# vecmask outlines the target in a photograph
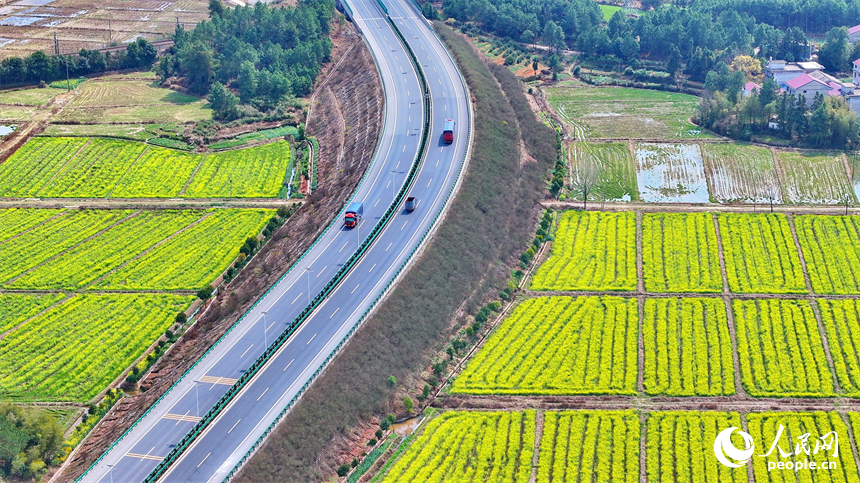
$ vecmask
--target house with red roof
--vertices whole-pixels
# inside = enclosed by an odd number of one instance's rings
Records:
[[[751,95],[754,90],[761,91],[761,87],[760,85],[750,81],[746,83],[742,91],[742,95],[745,97]]]
[[[803,74],[786,82],[786,91],[792,96],[803,95],[806,101],[807,108],[813,104],[816,94],[820,94],[827,97],[834,88],[834,87],[808,74]],[[839,95],[839,90],[837,89],[837,95]]]
[[[848,32],[849,36],[849,42],[852,44],[856,43],[860,38],[860,25],[856,25],[856,26],[849,28]]]

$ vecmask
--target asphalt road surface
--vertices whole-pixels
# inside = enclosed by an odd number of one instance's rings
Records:
[[[457,182],[467,149],[470,126],[465,88],[450,56],[408,0],[386,0],[390,15],[412,47],[423,67],[431,92],[431,130],[427,153],[410,194],[418,199],[418,206],[411,214],[400,209],[370,249],[341,283],[163,476],[164,481],[222,481],[356,324],[406,263],[444,207],[451,189]],[[80,480],[88,482],[107,481],[141,482],[284,329],[332,277],[379,220],[403,182],[419,146],[423,115],[422,94],[414,68],[375,0],[348,0],[357,23],[374,53],[386,92],[385,126],[377,156],[353,199],[365,203],[364,217],[358,229],[345,229],[339,219],[258,305],[191,370]],[[454,144],[442,144],[442,126],[448,118],[457,120]]]

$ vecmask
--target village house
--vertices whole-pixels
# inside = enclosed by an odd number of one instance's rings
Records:
[[[852,27],[848,30],[849,40],[850,44],[855,44],[859,39],[860,41],[860,25],[855,25],[857,26]]]

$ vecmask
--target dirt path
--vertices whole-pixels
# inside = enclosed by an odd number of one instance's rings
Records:
[[[743,213],[764,212],[769,210],[761,205],[743,204],[723,204],[659,203],[622,202],[604,202],[604,211],[631,211],[654,212],[728,212]],[[773,212],[782,213],[835,215],[845,215],[846,209],[844,205],[774,205]],[[557,210],[566,209],[582,209],[582,202],[546,200],[540,203],[543,207]],[[849,207],[847,211],[850,216],[860,214],[860,207]],[[595,206],[595,203],[588,206]]]
[[[304,204],[306,200],[262,198],[233,199],[217,198],[180,198],[158,199],[149,198],[131,199],[51,198],[23,198],[19,199],[6,199],[0,200],[0,209],[9,208],[52,208],[56,209],[67,208],[94,209],[129,209],[152,210],[167,209],[171,210],[182,209],[196,209],[223,208],[274,209],[295,204]]]

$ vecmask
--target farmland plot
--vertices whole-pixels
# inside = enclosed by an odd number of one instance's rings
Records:
[[[860,294],[860,225],[856,217],[804,215],[795,217],[796,229],[805,260],[812,287],[817,294]]]
[[[841,153],[836,153],[829,155],[817,155],[801,154],[793,152],[778,151],[778,160],[783,176],[783,197],[787,203],[844,203],[848,197],[851,203],[857,203]]]
[[[64,297],[64,294],[47,294],[41,295],[19,294],[0,294],[0,335],[51,306]]]
[[[763,203],[765,202],[782,203],[782,193],[772,153],[770,150],[756,146],[733,143],[704,143],[702,147],[705,163],[706,173],[710,182],[711,194],[715,201],[722,203],[741,202]]]
[[[195,211],[151,211],[145,212],[111,228],[100,236],[89,240],[66,252],[55,259],[30,271],[6,285],[7,288],[20,289],[65,289],[76,290],[83,287],[123,264],[128,263],[143,252],[204,216],[205,212]]]
[[[633,212],[609,213],[567,211],[562,214],[550,257],[537,271],[530,287],[534,290],[634,290],[637,284],[636,263],[636,231],[635,216]]]
[[[546,90],[548,99],[553,108],[565,122],[574,127],[574,135],[579,138],[650,139],[674,139],[705,138],[712,137],[688,121],[696,109],[698,98],[690,95],[643,89],[607,87],[580,87],[554,87]]]
[[[290,150],[289,143],[285,141],[277,142],[250,149],[231,151],[207,156],[183,196],[202,198],[214,196],[249,197],[276,197],[284,183],[290,162]]]
[[[835,370],[840,387],[846,394],[852,397],[860,397],[860,300],[830,300],[818,299],[818,304]]]
[[[177,235],[167,242],[131,261],[96,284],[91,288],[138,290],[196,290],[213,281],[237,256],[243,240],[250,236],[257,236],[267,222],[274,214],[273,210],[247,210],[218,210],[193,227]]]
[[[144,153],[132,168],[118,184],[109,196],[113,198],[162,198],[178,196],[203,158],[201,155],[185,153],[168,149],[155,147],[147,147]]]
[[[0,245],[0,283],[5,282],[44,262],[83,241],[133,213],[131,211],[117,210],[94,210],[92,211],[74,211],[66,213]]]
[[[710,201],[702,156],[698,146],[693,144],[637,144],[635,153],[636,157],[637,181],[641,199],[646,202],[665,202],[706,203]]]
[[[645,299],[644,309],[643,334],[645,352],[644,361],[644,382],[645,392],[650,395],[689,396],[711,396],[730,395],[735,393],[731,338],[728,329],[725,306],[722,300],[717,298],[688,298],[674,299]]]
[[[733,292],[746,293],[807,293],[799,256],[785,214],[742,214],[722,213],[718,215],[729,286]]]
[[[576,394],[635,394],[637,367],[638,316],[635,300],[616,297],[547,297],[526,300],[503,322],[454,382],[452,392],[472,394],[526,394],[549,395]]]
[[[834,412],[775,412],[751,413],[746,416],[749,427],[749,432],[756,444],[762,444],[763,448],[756,447],[754,461],[752,467],[756,483],[781,483],[787,481],[812,482],[859,482],[860,477],[851,446],[848,428],[838,413]],[[828,461],[836,464],[828,470],[768,471],[768,463],[799,463],[803,461],[815,462],[820,469],[821,462]],[[808,433],[806,441],[809,448],[804,452],[797,439]],[[829,442],[832,446],[815,451],[817,442],[823,444]],[[770,447],[775,440],[778,448],[769,453]],[[777,441],[776,440],[780,425],[784,430]],[[781,451],[793,456],[782,457]],[[768,454],[766,458],[757,457]]]
[[[176,313],[187,308],[194,297],[147,294],[116,294],[104,295],[88,294],[74,297],[10,333],[0,341],[0,398],[16,401],[88,401],[101,391],[150,346],[161,333],[172,324]]]
[[[87,143],[87,139],[71,138],[32,138],[0,165],[0,197],[22,197],[35,196],[45,185],[49,183],[73,156]]]
[[[651,292],[721,292],[723,285],[715,228],[711,214],[704,213],[646,213],[643,217],[643,262],[645,289]]]
[[[535,411],[527,410],[523,412],[468,412],[454,411],[445,413],[428,422],[426,427],[410,446],[402,457],[395,463],[382,481],[386,483],[395,482],[411,482],[432,483],[446,481],[473,482],[512,482],[527,483],[531,474],[535,440]]]
[[[0,211],[0,244],[28,229],[30,229],[59,214],[63,210],[47,209],[6,209]]]
[[[788,300],[770,299],[766,300],[733,300],[733,308],[736,325],[738,352],[743,386],[750,395],[765,397],[788,397],[831,396],[835,395],[832,376],[824,350],[817,323],[809,302],[805,300]]]
[[[38,195],[44,197],[106,197],[144,150],[145,146],[141,144],[122,141],[99,139],[89,139],[87,144],[64,168],[56,177],[47,184],[43,186]]]
[[[732,412],[655,411],[649,413],[646,425],[646,462],[647,482],[652,483],[699,483],[704,482],[743,483],[748,481],[746,467],[730,468],[719,463],[712,448],[717,435],[723,430],[730,427],[741,428],[740,414]],[[731,438],[736,448],[745,448],[740,434],[734,433]]]
[[[572,482],[627,482],[639,480],[639,461],[640,419],[635,411],[567,411],[559,412],[547,411],[545,416],[543,433],[541,439],[537,476],[537,483]]]
[[[587,163],[593,163],[598,167],[599,179],[593,190],[588,199],[631,201],[638,200],[638,192],[632,154],[625,143],[572,143],[570,149],[570,157],[571,173],[575,173],[580,166]],[[581,192],[573,196],[577,199],[581,199]]]

